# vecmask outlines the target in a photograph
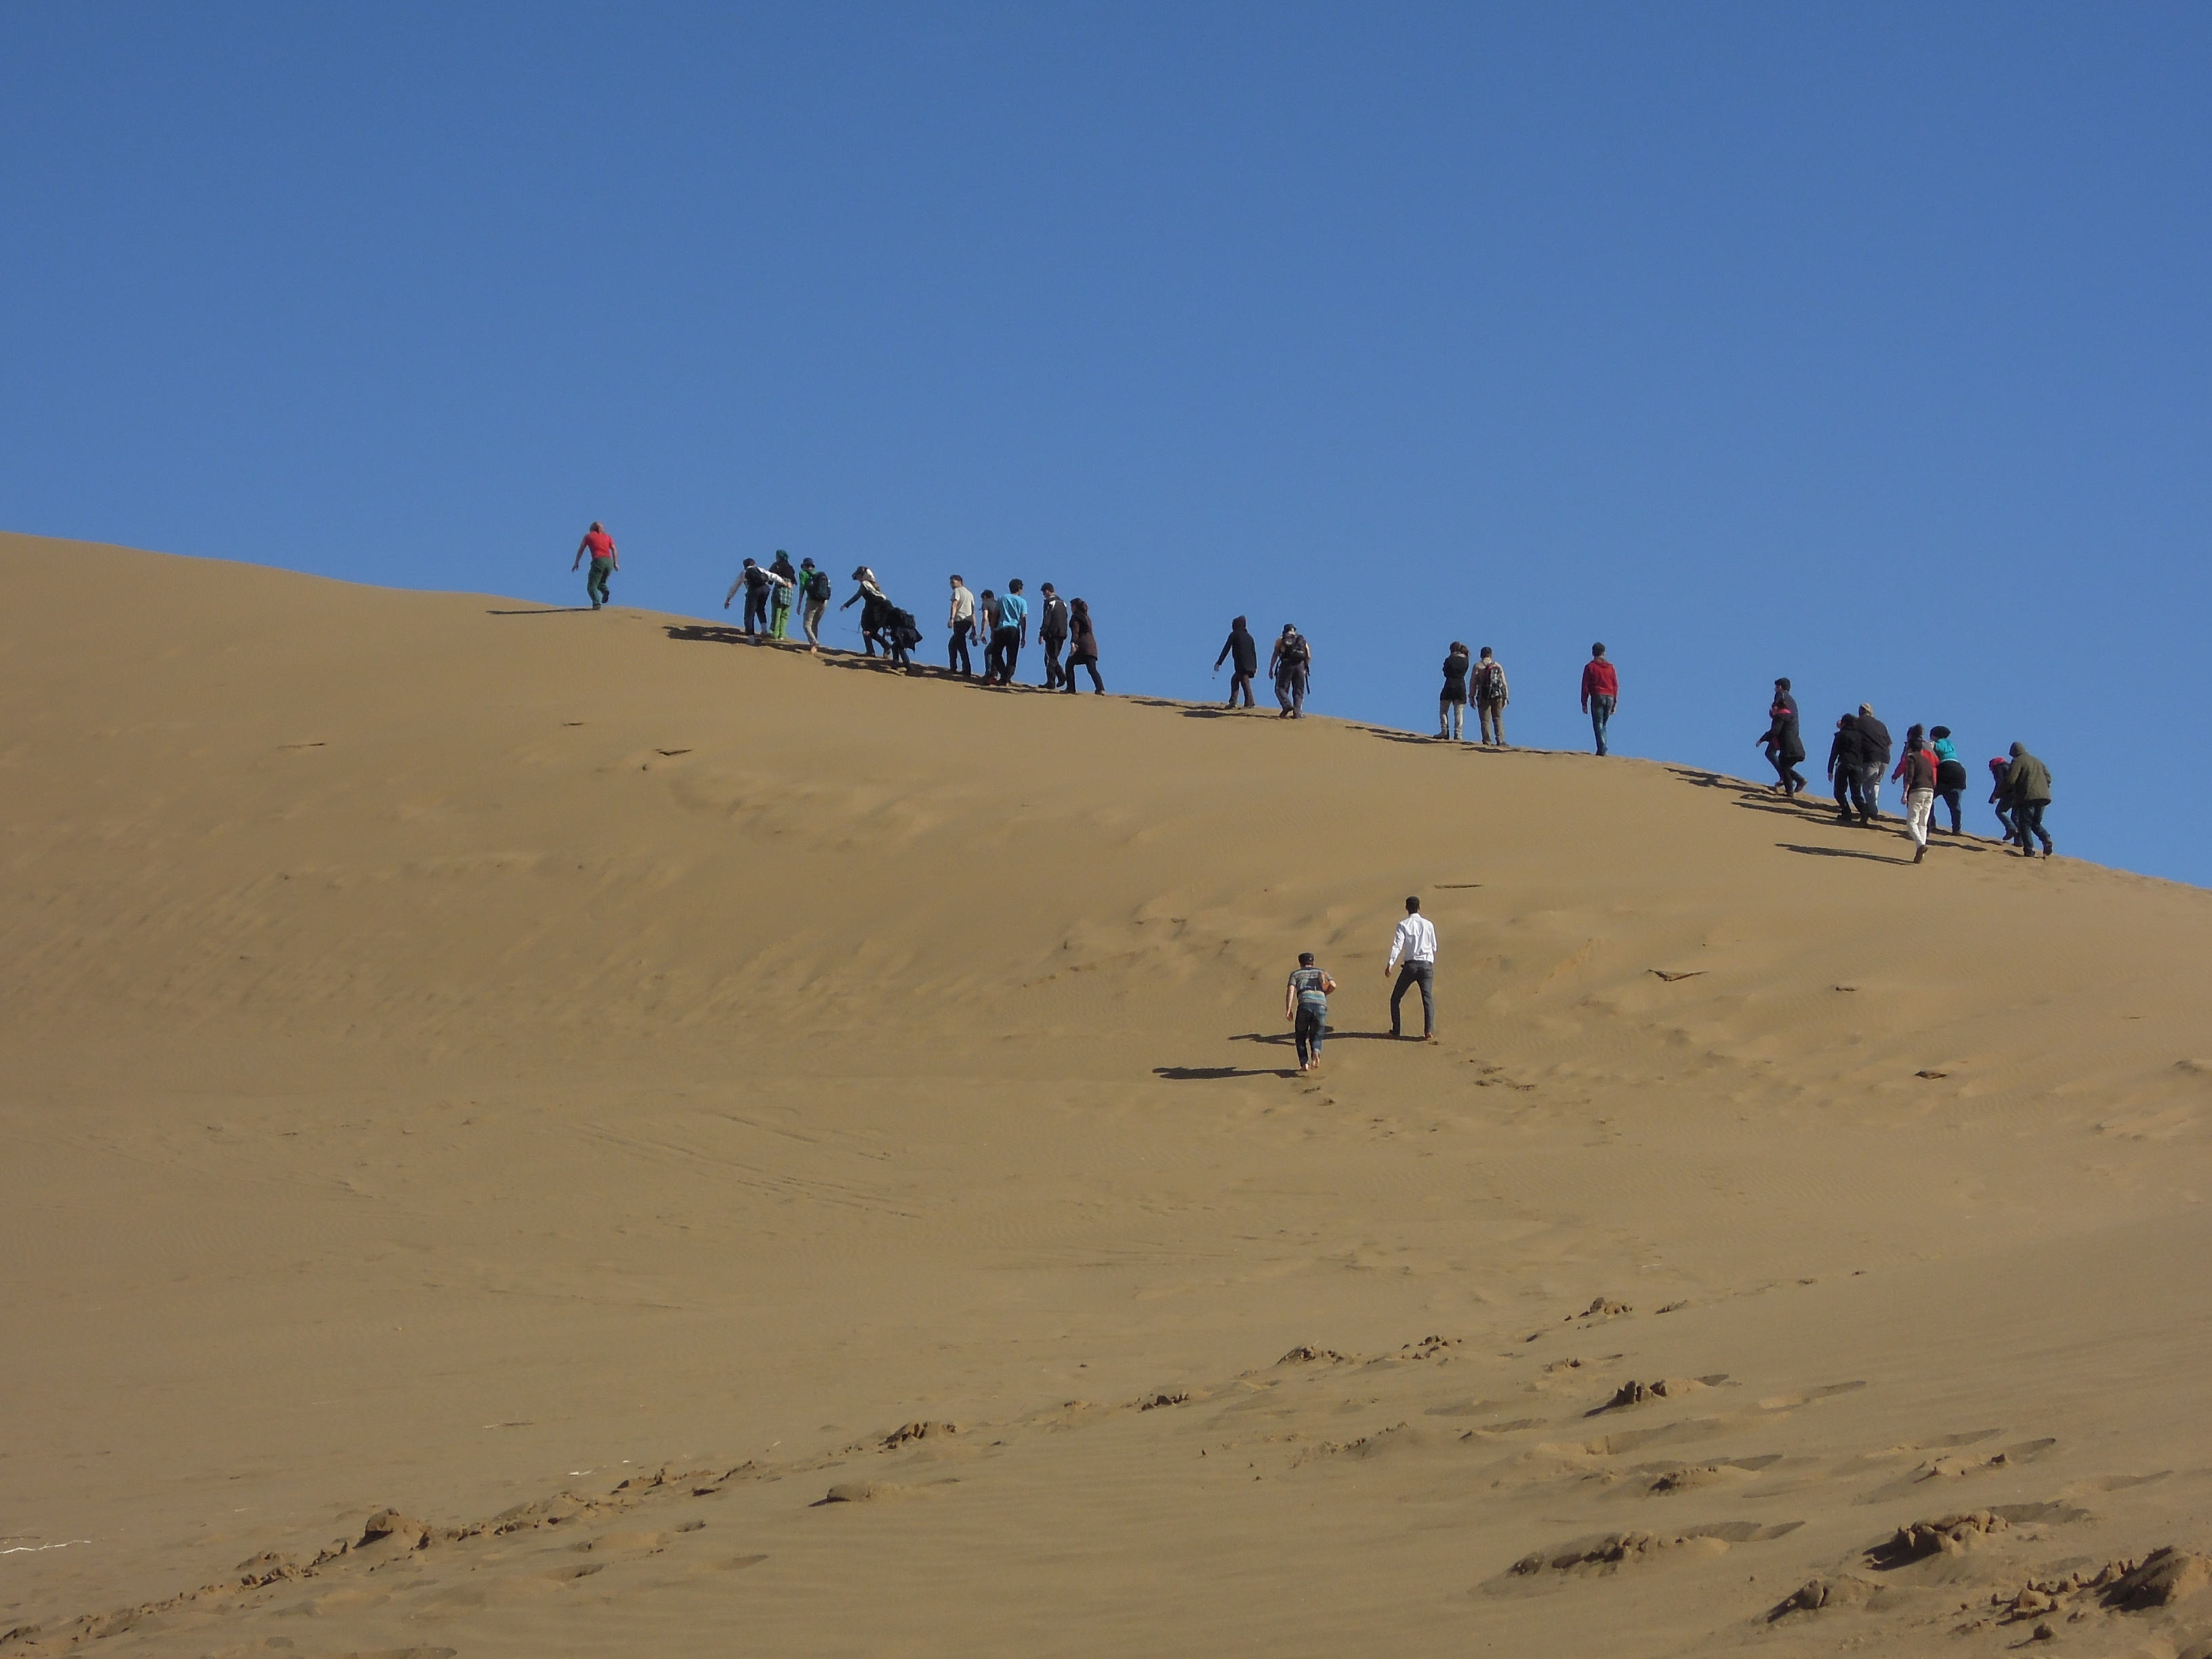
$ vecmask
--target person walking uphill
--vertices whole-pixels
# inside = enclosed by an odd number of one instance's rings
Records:
[[[1299,954],[1299,967],[1290,975],[1285,991],[1285,1018],[1292,1022],[1300,1073],[1308,1073],[1319,1066],[1328,1013],[1328,995],[1337,988],[1333,978],[1316,965],[1316,956],[1310,951]]]
[[[1418,983],[1420,989],[1425,1025],[1424,1041],[1435,1040],[1434,994],[1434,965],[1438,943],[1435,927],[1419,914],[1419,897],[1410,896],[1406,901],[1406,917],[1397,924],[1383,973],[1387,978],[1395,969],[1398,975],[1391,1000],[1392,1037],[1401,1036],[1400,1006],[1408,989]]]
[[[1937,766],[1936,799],[1948,806],[1951,820],[1951,834],[1963,834],[1961,809],[1963,795],[1968,780],[1965,763],[1959,759],[1949,727],[1938,725],[1930,728],[1929,736]]]
[[[1838,719],[1827,763],[1827,775],[1833,781],[1838,822],[1844,823],[1869,822],[1864,805],[1863,750],[1856,715],[1846,714]]]
[[[951,578],[948,669],[960,673],[964,678],[972,677],[972,662],[968,644],[975,623],[975,596],[965,587],[962,575],[954,573]]]
[[[1799,713],[1787,678],[1776,679],[1773,700],[1769,711],[1769,728],[1756,742],[1764,746],[1770,762],[1778,772],[1778,787],[1788,797],[1807,788],[1808,781],[1795,769],[1807,757],[1801,733]]]
[[[1066,681],[1066,690],[1073,690],[1072,679],[1061,667],[1059,653],[1069,637],[1069,608],[1049,581],[1041,586],[1038,624],[1038,640],[1046,654],[1044,689],[1053,690]]]
[[[1601,641],[1592,646],[1592,657],[1583,670],[1581,690],[1581,707],[1591,718],[1597,756],[1607,755],[1607,736],[1610,719],[1616,709],[1619,697],[1618,680],[1614,666],[1606,657],[1606,647]]]
[[[594,611],[611,603],[609,580],[611,574],[619,570],[618,553],[613,538],[605,532],[601,522],[593,521],[580,543],[575,558],[572,562],[572,574],[580,567],[588,554],[592,565],[587,576],[586,591]]]
[[[1477,709],[1482,743],[1499,747],[1508,746],[1503,734],[1503,712],[1510,698],[1505,672],[1493,656],[1492,647],[1480,647],[1480,659],[1473,672],[1470,690]]]
[[[1234,659],[1227,707],[1237,708],[1240,689],[1244,708],[1254,708],[1253,684],[1258,668],[1256,641],[1249,630],[1246,617],[1239,616],[1234,618],[1230,634],[1213,666],[1217,674],[1224,661]]]
[[[791,563],[787,551],[779,549],[769,568],[781,580],[771,596],[771,622],[769,637],[777,641],[787,641],[790,620],[797,592],[797,571]]]
[[[1880,806],[1881,785],[1891,763],[1893,740],[1888,729],[1868,703],[1860,704],[1857,719],[1862,762],[1863,795],[1860,806],[1865,822],[1870,823],[1881,817]]]
[[[1087,669],[1096,694],[1104,694],[1104,684],[1097,669],[1098,643],[1087,601],[1079,597],[1073,601],[1070,613],[1070,653],[1066,668],[1061,672],[1061,688],[1067,695],[1075,693],[1074,672],[1079,666]]]
[[[2002,786],[2012,812],[2018,844],[2023,856],[2035,856],[2030,836],[2039,839],[2044,857],[2054,856],[2053,841],[2043,827],[2044,815],[2051,798],[2051,779],[2048,767],[2016,741],[2009,748],[2010,759]]]
[[[1937,761],[1933,750],[1927,747],[1923,726],[1916,723],[1908,731],[1904,753],[1898,764],[1894,778],[1902,781],[1906,794],[1908,832],[1917,846],[1913,863],[1924,860],[1937,777]]]
[[[1449,740],[1462,739],[1471,662],[1467,646],[1455,641],[1451,643],[1442,669],[1443,683],[1439,699],[1439,738]]]
[[[839,607],[841,611],[860,602],[862,605],[860,627],[865,654],[874,657],[878,643],[882,643],[887,655],[892,648],[885,632],[893,606],[869,567],[860,565],[852,574],[857,590]]]
[[[1310,683],[1312,663],[1311,647],[1293,624],[1285,623],[1271,653],[1269,668],[1280,708],[1279,718],[1303,718],[1303,705]]]
[[[769,595],[781,586],[789,586],[791,583],[769,568],[760,566],[753,558],[746,557],[740,573],[726,594],[724,608],[727,609],[741,586],[745,592],[746,601],[744,614],[744,625],[749,638],[757,645],[769,627],[768,614]]]
[[[983,684],[1011,685],[1017,668],[1019,652],[1028,641],[1028,603],[1022,595],[1023,581],[1019,578],[1010,580],[1007,592],[998,599],[994,625],[987,659],[987,672]]]
[[[809,654],[820,654],[819,629],[830,599],[832,596],[832,585],[825,572],[817,569],[810,557],[802,561],[797,578],[797,585],[801,607],[802,625],[809,644]]]

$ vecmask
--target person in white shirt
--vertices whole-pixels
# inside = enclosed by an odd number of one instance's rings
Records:
[[[1387,978],[1395,969],[1398,975],[1391,1000],[1392,1037],[1401,1037],[1400,1004],[1410,988],[1419,985],[1425,1024],[1424,1041],[1435,1041],[1433,991],[1434,963],[1437,948],[1437,934],[1432,924],[1419,914],[1419,899],[1410,896],[1406,901],[1407,915],[1397,925],[1383,972]]]
[[[951,636],[948,666],[966,677],[972,677],[972,664],[969,646],[975,619],[975,601],[974,593],[965,587],[962,575],[956,574],[951,577],[951,601],[949,620]]]

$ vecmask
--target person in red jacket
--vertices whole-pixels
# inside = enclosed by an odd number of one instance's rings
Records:
[[[1925,859],[1939,764],[1933,750],[1927,745],[1923,726],[1916,723],[1909,729],[1901,757],[1893,775],[1893,781],[1902,781],[1907,797],[1907,830],[1916,845],[1915,865]]]
[[[1607,659],[1605,645],[1601,641],[1592,646],[1592,658],[1583,671],[1581,690],[1581,707],[1591,718],[1595,742],[1595,753],[1600,756],[1607,755],[1607,733],[1610,718],[1616,708],[1619,695],[1617,677],[1613,665]]]

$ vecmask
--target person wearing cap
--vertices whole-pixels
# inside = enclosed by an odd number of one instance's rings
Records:
[[[1292,623],[1285,623],[1271,653],[1269,672],[1274,684],[1280,711],[1278,718],[1303,718],[1303,706],[1310,684],[1312,659],[1311,647]]]
[[[2017,842],[2023,856],[2036,856],[2031,836],[2039,839],[2044,858],[2055,856],[2053,841],[2043,826],[2044,815],[2051,798],[2051,779],[2048,767],[2019,742],[2011,744],[2003,787],[2013,814]]]
[[[1299,1073],[1309,1073],[1319,1066],[1328,1013],[1328,996],[1337,986],[1326,971],[1317,967],[1314,952],[1300,952],[1298,968],[1289,975],[1285,995],[1285,1018],[1292,1022]]]
[[[831,593],[831,586],[826,574],[817,569],[811,558],[802,559],[797,579],[797,585],[800,598],[802,625],[809,643],[809,654],[820,654],[819,630]]]
[[[608,580],[611,574],[619,570],[618,552],[614,541],[599,521],[593,521],[580,543],[575,558],[572,562],[572,574],[579,568],[588,553],[592,565],[587,576],[587,593],[592,611],[611,603]]]

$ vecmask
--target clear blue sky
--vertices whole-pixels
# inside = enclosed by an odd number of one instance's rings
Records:
[[[1606,639],[1624,675],[1617,747],[1752,775],[1771,678],[1795,678],[1817,761],[1835,713],[1869,699],[1892,724],[1948,722],[1974,765],[2021,738],[2053,767],[2060,851],[2212,883],[2212,769],[2197,762],[2212,474],[2212,9],[2205,5],[1255,6],[7,6],[0,18],[11,106],[1,140],[0,526],[266,562],[364,580],[573,600],[570,554],[595,516],[621,540],[623,602],[715,617],[738,558],[784,546],[845,576],[864,560],[932,627],[950,569],[982,586],[1018,574],[1092,599],[1113,689],[1196,697],[1233,612],[1315,638],[1316,710],[1426,728],[1448,641],[1494,645],[1513,677],[1512,737],[1535,744],[1586,743],[1573,693],[1589,641]]]

